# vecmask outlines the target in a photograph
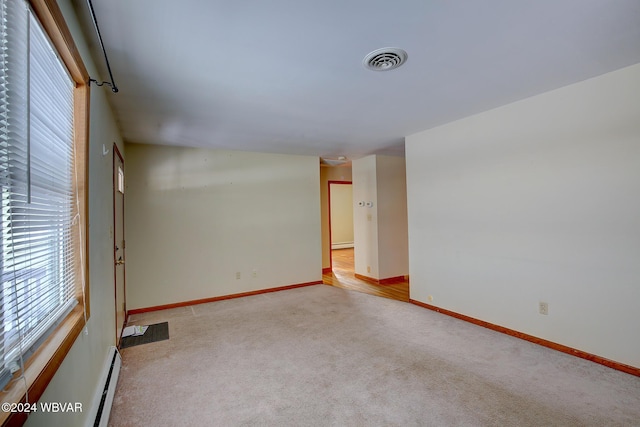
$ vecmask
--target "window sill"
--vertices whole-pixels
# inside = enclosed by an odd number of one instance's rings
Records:
[[[25,402],[25,379],[28,389],[29,403],[33,403],[38,401],[84,327],[84,315],[82,305],[78,305],[72,310],[58,327],[26,362],[24,374],[24,381],[17,372],[4,390],[0,392],[2,402],[14,403]],[[15,413],[0,411],[0,421],[3,426],[18,426],[25,423],[28,413]]]

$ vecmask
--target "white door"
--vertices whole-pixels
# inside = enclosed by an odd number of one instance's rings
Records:
[[[124,193],[125,189],[124,180],[124,160],[115,144],[113,145],[113,195],[114,217],[114,276],[116,335],[116,345],[119,346],[122,332],[126,319],[125,277],[125,248],[124,225]]]

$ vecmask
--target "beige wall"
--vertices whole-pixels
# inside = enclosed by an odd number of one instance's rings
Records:
[[[406,143],[409,208],[411,298],[640,368],[640,341],[638,337],[640,289],[640,165],[640,65],[635,65],[407,137]],[[548,302],[549,315],[538,314],[539,301]]]
[[[330,259],[330,249],[329,220],[328,187],[328,181],[352,181],[352,166],[340,166],[338,167],[320,167],[320,184],[321,206],[321,226],[322,256],[322,269],[330,268],[331,264]]]
[[[355,273],[376,279],[380,279],[378,263],[378,247],[377,182],[376,155],[371,155],[352,162],[353,174],[354,223],[354,238],[355,248],[354,253]],[[357,205],[361,202],[373,202],[372,208]]]
[[[334,183],[330,185],[330,209],[331,219],[330,223],[331,229],[331,238],[332,248],[337,245],[341,245],[341,247],[346,247],[353,246],[354,237],[353,228],[353,197],[351,184],[342,184]]]
[[[321,280],[320,184],[318,157],[267,154],[132,144],[127,144],[127,182],[126,205],[127,253],[127,302],[129,309],[148,307]],[[238,271],[241,279],[235,279]]]
[[[92,425],[95,414],[91,412],[92,405],[101,395],[99,384],[104,367],[107,362],[108,348],[115,344],[115,311],[113,269],[113,241],[110,233],[113,224],[112,183],[112,143],[117,142],[123,155],[124,151],[119,132],[106,98],[114,96],[109,90],[91,86],[89,161],[89,230],[90,300],[91,316],[88,322],[87,333],[79,336],[40,399],[41,402],[78,402],[83,404],[83,413],[51,413],[37,412],[30,415],[25,426],[70,427]],[[58,2],[91,77],[98,75],[69,0],[62,0]],[[104,143],[110,152],[104,157],[101,150]]]
[[[406,167],[405,158],[401,157],[381,156],[376,156],[377,189],[378,247],[378,260],[379,278],[389,278],[407,275],[409,271],[408,244],[407,200],[406,185]]]

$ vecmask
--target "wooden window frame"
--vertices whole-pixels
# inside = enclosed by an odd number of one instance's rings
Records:
[[[78,304],[61,322],[34,354],[26,360],[23,379],[14,378],[0,394],[3,402],[15,403],[26,402],[25,383],[28,390],[29,403],[37,402],[40,398],[84,327],[85,321],[90,315],[90,298],[88,250],[89,246],[88,229],[88,189],[89,121],[90,98],[89,75],[62,14],[55,0],[29,0],[32,9],[52,42],[75,84],[74,95],[74,141],[76,157],[75,162],[76,171],[74,187],[78,194],[80,227],[74,229],[72,240],[82,253],[79,259],[84,260],[84,265],[78,262],[76,268],[76,275],[79,284],[77,294]],[[23,425],[27,418],[28,413],[15,413],[0,411],[0,420],[3,426]]]

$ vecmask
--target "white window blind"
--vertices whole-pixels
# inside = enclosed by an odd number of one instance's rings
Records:
[[[74,243],[73,232],[76,201],[74,173],[73,96],[74,84],[39,23],[23,0],[0,0],[1,8],[0,73],[0,179],[2,187],[1,214],[1,231],[0,344],[0,380],[7,380],[11,370],[21,365],[25,355],[41,342],[48,332],[76,303],[77,290],[75,280],[76,255],[80,249]]]

